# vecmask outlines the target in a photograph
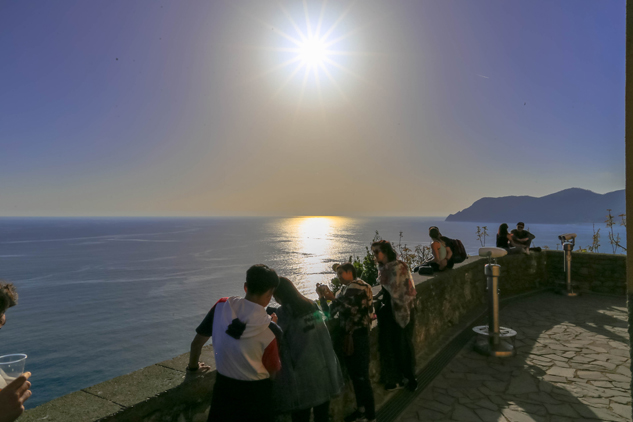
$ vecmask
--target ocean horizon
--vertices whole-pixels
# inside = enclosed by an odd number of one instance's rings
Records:
[[[304,294],[313,298],[316,283],[328,282],[333,276],[332,263],[346,261],[351,255],[364,256],[377,230],[381,237],[397,244],[402,231],[402,243],[410,247],[429,244],[428,227],[437,224],[444,235],[462,240],[468,253],[474,256],[481,245],[476,236],[477,226],[488,226],[487,246],[493,246],[498,223],[444,222],[444,217],[227,217],[0,217],[0,278],[15,283],[19,296],[18,306],[7,311],[7,323],[0,332],[0,354],[24,353],[28,355],[26,369],[32,372],[33,396],[26,404],[30,408],[60,396],[167,359],[188,351],[196,326],[220,297],[242,295],[246,269],[252,264],[265,263],[293,281]],[[557,249],[559,233],[578,233],[576,244],[585,247],[592,242],[593,224],[548,225],[525,223],[536,238],[533,245]],[[611,253],[603,223],[600,227],[602,252]],[[625,227],[616,226],[616,230],[626,242]]]

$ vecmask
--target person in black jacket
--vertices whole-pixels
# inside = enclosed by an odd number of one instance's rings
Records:
[[[511,231],[512,236],[513,236],[512,240],[515,246],[521,249],[523,253],[529,254],[530,247],[532,240],[536,237],[528,231],[524,229],[525,225],[522,221],[517,223],[517,228]]]

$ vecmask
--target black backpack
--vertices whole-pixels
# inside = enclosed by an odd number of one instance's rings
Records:
[[[451,250],[453,254],[451,260],[454,263],[460,263],[469,258],[466,252],[462,242],[458,239],[452,239],[442,236],[441,240],[442,239],[445,243]]]

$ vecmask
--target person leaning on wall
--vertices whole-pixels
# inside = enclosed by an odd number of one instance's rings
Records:
[[[31,372],[26,372],[17,378],[0,391],[0,422],[14,422],[24,411],[24,403],[32,394],[30,389],[31,383],[27,380],[31,376]],[[0,328],[6,324],[6,311],[17,304],[18,295],[13,284],[0,280]]]
[[[292,282],[284,277],[279,277],[279,285],[275,290],[273,297],[281,306],[277,308],[268,308],[278,316],[278,324],[283,332],[280,348],[281,369],[273,381],[273,403],[278,413],[291,413],[292,422],[309,422],[313,412],[315,422],[328,422],[330,400],[339,394],[344,386],[344,380],[326,323],[324,314],[320,311],[315,302],[303,296]]]

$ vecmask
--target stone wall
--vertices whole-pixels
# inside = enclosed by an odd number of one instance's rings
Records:
[[[189,354],[185,353],[172,359],[53,400],[25,413],[20,422],[42,421],[53,422],[98,421],[105,422],[200,422],[206,420],[215,373],[183,383]],[[485,260],[472,257],[451,271],[429,276],[414,275],[418,295],[416,301],[416,325],[414,341],[419,363],[442,347],[446,340],[446,334],[470,321],[475,313],[485,310],[485,281],[484,270]],[[562,252],[548,251],[539,253],[502,257],[498,262],[501,266],[500,292],[502,298],[553,286],[554,281],[562,280]],[[579,281],[585,290],[615,292],[625,285],[624,257],[596,254],[574,254],[573,262],[574,280]],[[385,392],[380,383],[380,369],[375,322],[371,332],[371,356],[370,373],[378,408],[394,394]],[[343,394],[331,403],[333,420],[341,420],[343,415],[354,410],[354,398],[349,382]],[[212,346],[206,346],[201,359],[209,364],[213,362]]]
[[[572,252],[572,283],[579,286],[580,291],[603,293],[622,295],[626,295],[626,255],[612,254]],[[553,281],[562,283],[565,281],[564,264],[564,251],[547,251],[547,264],[546,269],[549,276]]]
[[[415,344],[417,353],[429,353],[426,349],[435,347],[435,343],[441,339],[443,334],[453,326],[464,321],[462,319],[476,309],[485,306],[486,302],[485,288],[486,282],[484,271],[485,260],[478,259],[450,271],[427,277],[415,276],[421,279],[416,288],[418,295],[416,306],[416,317]],[[507,256],[497,261],[501,266],[501,274],[499,286],[501,297],[505,297],[540,289],[548,285],[547,276],[545,272],[545,254],[534,253],[528,256]]]

